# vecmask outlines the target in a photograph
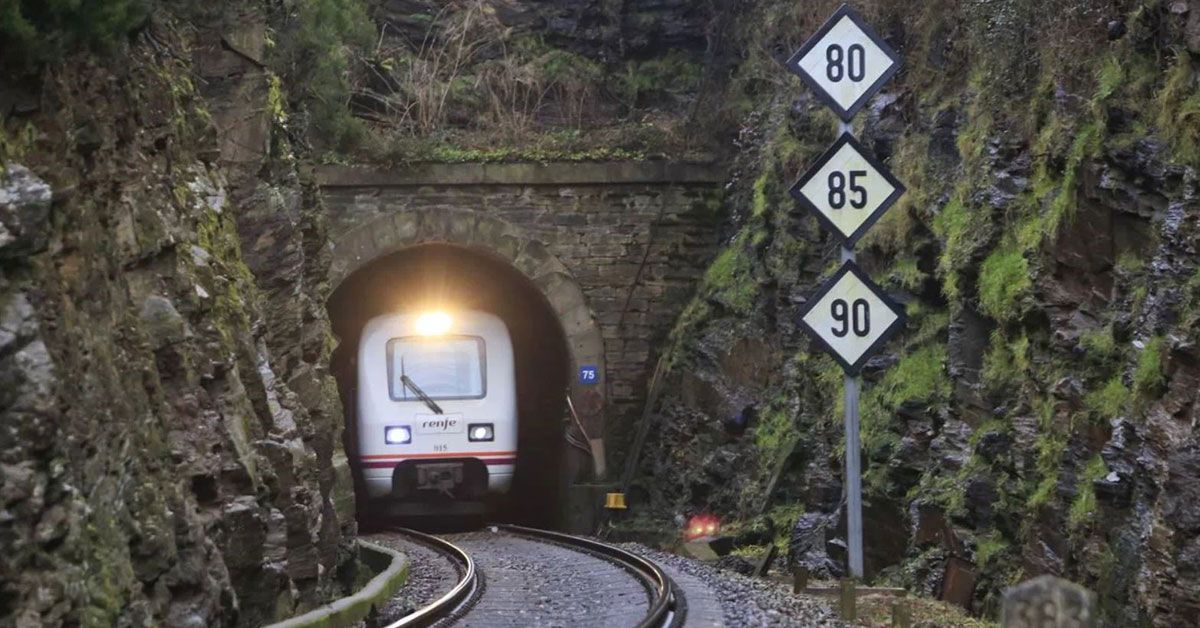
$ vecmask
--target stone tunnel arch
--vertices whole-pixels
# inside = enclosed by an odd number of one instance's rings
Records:
[[[379,216],[355,227],[333,242],[329,279],[331,292],[357,271],[383,258],[422,245],[445,244],[464,248],[490,256],[510,265],[539,290],[560,324],[567,344],[569,396],[587,436],[592,455],[592,471],[598,479],[605,475],[604,419],[606,415],[604,343],[600,328],[580,287],[566,267],[541,243],[507,221],[475,211],[463,209],[432,208],[400,211]],[[577,373],[582,366],[595,367],[598,381],[588,385],[581,383]]]

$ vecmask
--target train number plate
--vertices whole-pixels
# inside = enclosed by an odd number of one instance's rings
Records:
[[[441,415],[418,415],[416,423],[416,432],[419,434],[448,434],[463,433],[465,425],[461,414],[451,415],[443,414]]]

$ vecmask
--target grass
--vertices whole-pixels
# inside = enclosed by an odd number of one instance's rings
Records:
[[[899,442],[898,427],[894,420],[894,410],[905,402],[934,403],[949,396],[951,388],[950,381],[945,369],[947,350],[943,344],[929,344],[905,356],[876,384],[867,388],[861,402],[863,446],[869,458],[882,458]]]
[[[1090,356],[1094,357],[1100,360],[1106,360],[1113,357],[1117,354],[1117,349],[1116,342],[1113,336],[1111,325],[1099,329],[1087,331],[1080,336],[1080,344]]]
[[[753,309],[757,288],[752,276],[752,267],[744,237],[740,235],[719,254],[707,270],[704,279],[704,286],[707,293],[736,312],[749,315]]]
[[[1000,329],[994,329],[991,335],[989,348],[984,357],[983,380],[988,389],[999,391],[1004,388],[1017,385],[1032,366],[1029,360],[1029,338],[1022,334],[1010,340]]]
[[[1178,162],[1189,164],[1200,163],[1200,98],[1191,55],[1183,48],[1175,48],[1175,61],[1167,72],[1161,88],[1154,97],[1157,110],[1156,125],[1159,133],[1169,140],[1173,155]]]
[[[1096,455],[1091,459],[1078,477],[1076,489],[1076,496],[1070,507],[1068,514],[1068,525],[1073,530],[1081,528],[1091,523],[1097,511],[1096,497],[1093,482],[1103,477],[1108,472],[1107,465],[1100,456]]]
[[[1023,310],[1022,300],[1027,296],[1032,287],[1028,263],[1022,251],[1010,246],[1002,246],[994,251],[985,259],[980,272],[978,289],[981,310],[1001,323],[1016,320]]]
[[[982,211],[973,211],[966,206],[962,198],[965,192],[960,192],[954,196],[934,219],[933,224],[934,231],[945,243],[939,262],[938,269],[943,279],[943,292],[947,298],[954,299],[960,297],[958,274],[961,269],[968,267],[975,251],[988,231],[988,215]]]
[[[1166,379],[1163,367],[1163,350],[1165,339],[1161,335],[1149,339],[1139,354],[1133,377],[1133,388],[1141,398],[1150,398],[1162,392]]]
[[[976,541],[975,556],[975,561],[978,566],[985,567],[993,559],[1009,548],[1011,544],[998,532],[994,531],[988,534],[978,537]]]
[[[1100,420],[1106,420],[1118,417],[1124,412],[1126,405],[1130,399],[1130,392],[1119,375],[1111,378],[1102,388],[1088,393],[1084,399],[1084,404],[1093,417]]]

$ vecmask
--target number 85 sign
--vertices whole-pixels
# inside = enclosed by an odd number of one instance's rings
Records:
[[[844,133],[790,189],[790,193],[804,206],[815,214],[828,229],[837,234],[847,248],[851,248],[905,191],[905,187],[893,177],[884,166],[871,157],[850,134]]]
[[[853,261],[847,261],[808,301],[799,316],[801,326],[852,375],[857,374],[865,363],[904,323],[905,315],[902,307],[889,298],[886,293],[871,281]]]

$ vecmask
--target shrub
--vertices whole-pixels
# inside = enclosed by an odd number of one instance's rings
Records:
[[[275,69],[289,88],[292,105],[303,109],[307,114],[309,131],[319,143],[334,146],[348,146],[363,138],[364,132],[358,120],[351,115],[349,104],[353,86],[351,78],[356,51],[365,49],[371,45],[374,31],[363,0],[299,0],[285,20],[285,32],[276,39],[282,43],[273,59]]]
[[[146,21],[152,7],[152,0],[111,0],[82,2],[78,0],[6,0],[0,3],[0,57],[6,65],[11,64],[26,70],[34,65],[55,60],[70,50],[80,47],[106,48],[114,45]]]

